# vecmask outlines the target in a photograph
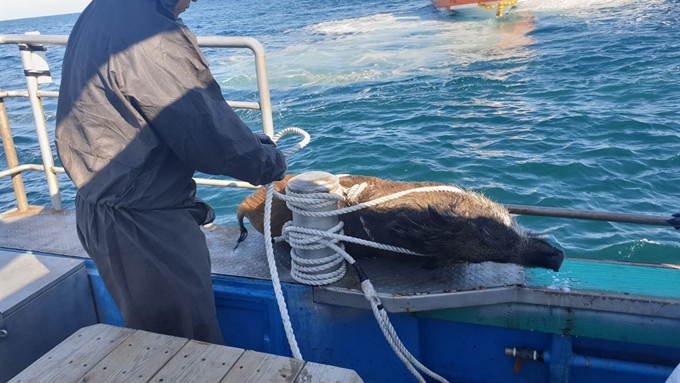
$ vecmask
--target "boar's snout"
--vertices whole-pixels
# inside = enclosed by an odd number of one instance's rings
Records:
[[[537,238],[530,238],[530,248],[533,249],[531,258],[534,264],[532,266],[541,267],[551,269],[556,272],[558,272],[564,260],[564,253],[562,250],[555,247],[546,242],[545,240]]]
[[[553,271],[557,272],[559,271],[564,260],[564,253],[563,251],[559,249],[555,249],[553,253],[548,255],[548,267],[552,269]]]

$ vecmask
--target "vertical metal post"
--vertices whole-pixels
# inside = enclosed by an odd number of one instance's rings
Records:
[[[268,77],[266,67],[266,60],[264,52],[264,48],[261,53],[255,51],[256,76],[258,85],[258,89],[260,101],[260,108],[262,117],[263,129],[265,134],[271,137],[275,136],[274,135],[271,102],[268,81]]]
[[[255,66],[259,96],[259,107],[262,117],[263,132],[270,137],[274,137],[273,121],[270,96],[266,64],[265,50],[261,43],[256,39],[251,37],[235,37],[213,36],[197,36],[198,46],[205,47],[220,47],[247,48],[251,49],[255,57]]]
[[[19,163],[13,138],[11,133],[9,120],[4,102],[4,98],[0,97],[0,136],[2,140],[6,158],[9,170],[19,165]],[[28,203],[22,176],[20,172],[11,176],[18,210],[21,211],[28,211]]]
[[[41,99],[37,94],[38,90],[38,80],[37,76],[43,73],[34,73],[41,71],[34,69],[31,46],[25,44],[19,44],[21,57],[25,73],[25,77],[32,109],[45,172],[53,209],[58,211],[62,210],[60,194],[58,182],[56,174],[53,170],[54,166],[54,160],[52,154],[49,137],[47,130]]]

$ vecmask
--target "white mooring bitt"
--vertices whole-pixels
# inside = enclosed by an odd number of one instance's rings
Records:
[[[341,189],[338,177],[330,173],[318,171],[311,171],[296,176],[290,179],[286,187],[287,191],[300,194],[330,193],[337,194],[341,194]],[[293,225],[297,226],[326,231],[336,226],[339,222],[339,217],[335,215],[328,217],[315,217],[304,215],[300,213],[293,212]],[[296,253],[299,257],[307,259],[319,259],[328,257],[334,255],[335,251],[327,247],[319,249],[296,249]],[[305,207],[306,210],[311,212],[330,211],[338,209],[337,201],[317,207]],[[332,268],[317,272],[316,274],[320,274],[331,273],[342,267],[341,263]]]

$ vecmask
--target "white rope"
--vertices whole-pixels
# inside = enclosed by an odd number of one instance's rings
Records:
[[[327,231],[311,229],[293,225],[289,220],[282,228],[282,236],[277,238],[276,241],[286,240],[291,246],[291,275],[294,280],[307,285],[320,286],[333,283],[343,278],[346,272],[345,259],[337,252],[326,257],[313,259],[301,257],[298,255],[296,250],[315,250],[329,248],[331,244],[335,245],[344,251],[344,245],[341,241],[341,238],[326,238],[326,235],[331,234],[342,237],[344,223],[340,222],[336,225]]]
[[[299,128],[295,127],[289,127],[280,131],[274,136],[272,140],[276,142],[285,135],[293,133],[298,134],[304,138],[299,142],[292,148],[287,150],[288,151],[283,152],[284,156],[287,157],[291,155],[301,149],[305,147],[310,141],[310,135],[305,131]]]
[[[437,381],[444,383],[449,383],[446,379],[430,370],[419,362],[406,348],[400,340],[387,315],[386,311],[382,308],[382,304],[372,284],[369,279],[365,279],[361,283],[365,298],[369,301],[375,318],[388,343],[398,357],[417,380],[421,383],[426,383],[422,376],[416,369],[416,367]],[[357,262],[342,248],[334,244],[330,244],[329,247],[342,255],[345,260],[353,266]]]
[[[389,251],[420,255],[407,249],[343,235],[343,221],[328,230],[313,229],[294,225],[290,220],[282,228],[282,235],[274,241],[287,241],[291,247],[291,276],[300,283],[315,286],[321,286],[339,281],[346,274],[345,261],[353,265],[357,262],[345,251],[343,242],[350,242]],[[390,201],[412,193],[421,192],[447,192],[464,193],[461,189],[449,186],[435,186],[418,188],[391,194],[377,199],[345,208],[322,212],[312,212],[302,207],[311,208],[327,207],[344,198],[334,193],[295,193],[287,190],[285,195],[277,192],[269,187],[267,198],[272,194],[285,201],[290,210],[302,215],[317,217],[327,217],[349,213]],[[448,383],[448,381],[421,364],[406,348],[400,340],[370,281],[366,279],[361,282],[363,293],[370,304],[374,315],[382,332],[391,348],[413,376],[421,383],[426,383],[418,369],[439,382]],[[298,256],[296,249],[312,250],[331,248],[336,253],[320,259],[309,259]],[[354,186],[345,191],[348,200],[356,200],[363,190],[367,187],[366,183]],[[271,224],[265,215],[265,227]]]
[[[417,380],[421,383],[426,382],[416,368],[419,369],[429,376],[438,381],[444,383],[449,383],[446,379],[430,370],[419,362],[406,348],[400,340],[387,315],[386,311],[382,308],[381,302],[369,279],[365,279],[361,284],[364,295],[371,305],[372,311],[377,322],[388,343],[397,356]],[[356,262],[344,249],[343,243],[337,244],[330,242],[326,245],[342,257],[341,260],[345,260],[353,266]],[[315,285],[324,285],[328,283],[315,283],[313,274],[305,277],[305,283]]]
[[[307,206],[311,203],[315,203],[319,204],[324,197],[342,201],[343,197],[329,193],[300,194],[289,192],[285,195],[279,193],[275,190],[276,197],[293,203],[286,203],[291,211],[307,216],[316,217],[328,217],[338,215],[346,214],[384,203],[414,193],[437,192],[442,192],[465,193],[462,189],[452,186],[431,186],[427,187],[421,187],[398,192],[369,201],[340,209],[329,211],[308,211],[299,207],[300,205]],[[307,196],[311,196],[308,201]]]
[[[449,383],[446,379],[435,373],[419,362],[406,348],[400,340],[388,317],[386,311],[382,307],[380,300],[369,279],[367,279],[361,283],[363,293],[371,305],[372,310],[386,339],[395,353],[408,369],[421,383],[425,383],[425,381],[416,369],[416,367],[432,378],[443,383]]]
[[[292,325],[283,294],[274,256],[272,236],[271,233],[271,208],[273,197],[274,183],[266,185],[267,189],[264,218],[266,223],[264,229],[265,246],[267,255],[267,260],[277,303],[281,316],[284,328],[293,357],[300,360],[303,360],[300,350],[293,332]],[[286,157],[292,154],[306,146],[310,138],[309,134],[301,129],[292,127],[281,130],[273,139],[274,143],[282,137],[291,133],[295,133],[304,136],[302,140],[292,148],[284,153]]]
[[[271,224],[264,224],[264,234],[265,244],[269,269],[276,298],[282,319],[285,331],[293,357],[302,361],[303,359],[295,337],[286,304],[284,299],[274,256],[271,228]],[[265,222],[271,222],[271,212],[273,183],[267,184],[267,193],[265,201]]]
[[[327,248],[329,243],[334,243],[341,241],[354,243],[365,246],[393,252],[397,252],[417,256],[422,256],[424,255],[400,247],[378,243],[376,242],[348,236],[340,233],[335,233],[332,228],[327,231],[299,226],[295,226],[289,221],[282,227],[282,236],[275,239],[277,243],[284,240],[293,247],[300,246],[307,246],[311,241],[315,241],[316,248]],[[341,221],[340,224],[345,225]]]
[[[345,191],[346,196],[346,200],[351,201],[358,199],[358,197],[368,186],[369,185],[365,182],[364,182],[360,184],[355,184]]]
[[[431,186],[429,187],[422,187],[394,193],[380,198],[344,208],[330,211],[310,211],[301,207],[312,208],[328,206],[344,199],[341,195],[330,193],[311,193],[307,194],[288,191],[285,195],[273,190],[276,197],[285,201],[290,210],[301,215],[316,217],[327,217],[345,214],[381,204],[414,193],[437,192],[444,192],[465,193],[462,189],[451,186]],[[305,246],[311,241],[320,241],[317,248],[329,247],[322,239],[335,242],[344,241],[388,251],[419,256],[423,255],[404,248],[388,245],[353,237],[345,236],[333,228],[326,231],[317,230],[299,226],[295,226],[289,221],[282,228],[282,239],[276,238],[277,242],[283,240],[287,242],[294,248]],[[351,186],[345,193],[354,201],[366,187],[367,183]],[[310,234],[314,239],[309,238]]]
[[[291,222],[287,222],[282,229],[282,235],[276,241],[286,240],[291,246],[291,276],[299,282],[316,286],[324,285],[339,281],[346,273],[345,261],[355,266],[356,261],[345,251],[343,241],[351,242],[395,252],[402,252],[414,255],[418,254],[402,248],[345,236],[342,222],[327,230],[318,230],[295,226]],[[285,200],[290,210],[303,215],[317,217],[327,217],[344,214],[386,202],[414,192],[428,192],[445,191],[461,193],[461,189],[449,186],[443,186],[419,188],[396,193],[364,203],[328,212],[313,212],[300,208],[300,205],[317,208],[335,204],[344,197],[329,193],[298,194],[288,191],[285,196],[275,191],[272,183],[266,185],[264,238],[268,264],[277,302],[290,348],[295,359],[303,360],[296,340],[283,294],[274,256],[271,228],[271,208],[274,195]],[[417,368],[436,380],[443,383],[449,382],[430,370],[419,362],[405,347],[398,337],[370,281],[366,279],[361,282],[363,293],[369,302],[380,328],[389,344],[397,356],[420,383],[426,383]],[[303,148],[309,141],[309,134],[298,128],[285,128],[272,139],[276,142],[286,134],[295,133],[304,137],[295,147],[283,153],[286,157]],[[332,255],[317,259],[302,258],[297,255],[296,249],[312,250],[330,248],[336,252]],[[347,190],[345,194],[349,200],[355,200],[367,186],[364,182]]]

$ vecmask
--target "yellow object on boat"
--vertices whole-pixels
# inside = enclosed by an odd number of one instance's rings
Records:
[[[477,7],[490,10],[496,10],[496,17],[502,17],[505,7],[512,6],[516,4],[518,0],[494,1],[463,0],[431,0],[434,7],[439,9],[443,9],[449,12],[456,13],[465,8]]]

